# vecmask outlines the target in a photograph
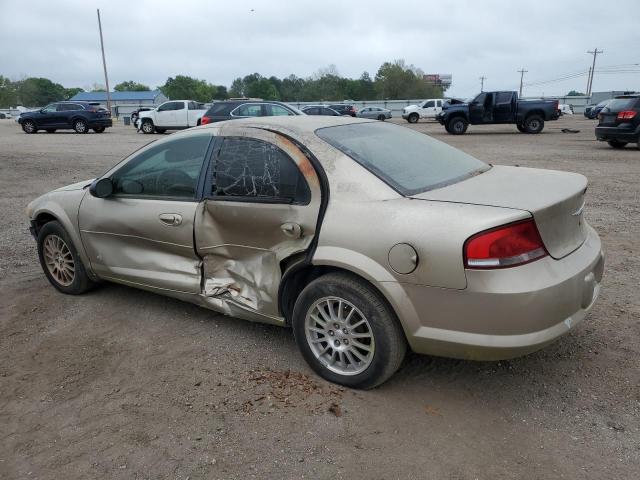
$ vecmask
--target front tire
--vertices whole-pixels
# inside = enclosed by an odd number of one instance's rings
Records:
[[[523,125],[521,124],[516,124],[517,129],[522,133],[526,133],[526,130],[525,130]]]
[[[386,117],[383,115],[379,115],[377,119],[380,121],[385,121]]]
[[[381,295],[370,285],[360,278],[348,273],[332,273],[321,276],[305,287],[296,301],[293,313],[293,329],[296,342],[305,360],[317,374],[329,381],[353,388],[367,389],[376,387],[388,379],[400,367],[406,352],[406,339],[394,312]]]
[[[408,116],[407,121],[410,123],[417,123],[419,119],[419,115],[417,113],[413,113]]]
[[[85,134],[89,131],[88,126],[86,121],[79,119],[80,120],[76,120],[73,124],[73,128],[76,133],[81,134]]]
[[[38,234],[37,244],[38,254],[41,266],[49,282],[62,293],[75,295],[84,293],[96,285],[89,277],[73,243],[66,231],[58,221],[52,221],[45,224],[40,230]]]
[[[606,143],[610,144],[608,145],[615,149],[619,149],[624,148],[627,144],[629,142],[624,142],[616,140],[611,140]]]
[[[24,132],[28,134],[32,134],[37,133],[37,128],[35,122],[31,120],[26,120],[22,122],[22,128]]]
[[[526,133],[531,134],[538,134],[543,130],[544,126],[544,119],[539,115],[531,115],[525,119],[523,126]]]
[[[141,130],[142,130],[144,134],[150,134],[154,133],[155,129],[155,128],[152,121],[150,120],[144,120],[143,122],[142,120]]]
[[[464,134],[467,130],[468,126],[468,122],[462,117],[455,117],[448,121],[447,126],[447,132],[454,135],[460,135]]]

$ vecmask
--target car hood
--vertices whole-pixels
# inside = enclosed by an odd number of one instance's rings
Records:
[[[138,118],[148,118],[152,116],[152,112],[154,112],[154,110],[149,110],[147,111],[143,111],[138,113]]]
[[[585,241],[587,232],[582,213],[587,185],[587,179],[579,174],[549,170],[503,166],[495,166],[484,173],[452,185],[415,195],[412,198],[518,209],[530,212],[533,216],[545,246],[552,257],[559,259],[574,251]]]
[[[404,107],[405,112],[406,111],[414,111],[419,109],[419,106],[417,105],[410,105],[406,107]]]
[[[62,191],[68,191],[81,190],[92,183],[94,179],[91,179],[79,182],[62,187],[58,188],[59,189],[54,190],[55,192]]]

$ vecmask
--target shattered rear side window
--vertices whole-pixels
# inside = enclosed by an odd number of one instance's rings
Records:
[[[294,161],[285,153],[275,145],[257,139],[239,138],[225,138],[217,158],[212,181],[212,193],[218,197],[238,197],[264,199],[285,203],[308,203],[310,199],[309,187]]]

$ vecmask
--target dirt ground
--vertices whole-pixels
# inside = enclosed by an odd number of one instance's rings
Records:
[[[316,377],[302,360],[289,330],[224,317],[189,304],[111,283],[81,297],[64,296],[52,288],[42,274],[23,210],[30,200],[52,189],[98,175],[131,151],[154,138],[120,125],[102,134],[44,133],[25,135],[13,120],[0,120],[0,205],[4,220],[0,233],[0,478],[5,479],[248,479],[252,478],[385,479],[640,479],[640,151],[634,147],[616,151],[593,139],[593,122],[578,116],[548,123],[542,135],[520,135],[513,126],[471,127],[467,136],[448,136],[440,125],[422,122],[413,126],[490,163],[578,171],[590,179],[585,216],[601,235],[607,259],[601,297],[586,320],[571,334],[539,352],[517,360],[487,363],[452,360],[410,354],[397,374],[379,389],[363,392],[339,388]],[[577,135],[560,133],[565,126],[581,130]]]

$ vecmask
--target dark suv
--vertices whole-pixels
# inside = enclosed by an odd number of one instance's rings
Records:
[[[102,133],[107,128],[112,126],[112,121],[110,112],[97,104],[86,102],[76,102],[66,101],[53,103],[37,111],[27,112],[22,113],[18,120],[22,128],[25,133],[35,133],[39,130],[44,130],[49,133],[53,133],[58,129],[72,129],[79,133],[87,133],[91,128],[97,133]]]
[[[270,116],[282,116],[301,115],[302,112],[284,103],[275,101],[268,101],[245,99],[247,100],[234,100],[214,102],[201,119],[202,125],[220,121],[242,118]]]
[[[598,116],[599,122],[595,129],[595,134],[597,139],[603,141],[607,141],[610,146],[614,148],[622,148],[629,143],[637,143],[640,149],[640,94],[631,95],[617,96],[606,105],[601,111]]]

